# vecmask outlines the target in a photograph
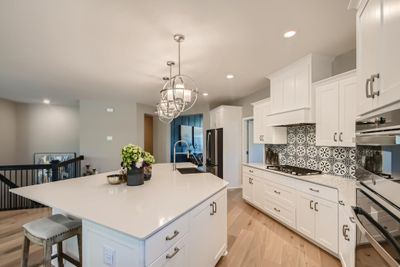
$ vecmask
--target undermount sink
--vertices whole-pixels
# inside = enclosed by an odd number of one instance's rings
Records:
[[[197,168],[192,167],[190,168],[177,168],[178,171],[182,174],[190,174],[198,173],[202,173],[206,172],[202,170]]]

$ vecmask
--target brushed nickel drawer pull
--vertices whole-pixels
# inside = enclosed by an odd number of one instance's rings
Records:
[[[210,214],[210,215],[214,215],[215,214],[214,209],[214,204],[212,203],[210,203],[210,206],[212,210]]]
[[[319,193],[319,190],[318,189],[314,189],[310,187],[309,190],[315,192]]]
[[[312,207],[313,201],[314,200],[310,200],[310,209],[313,210],[313,205]]]
[[[366,97],[368,98],[372,97],[369,93],[369,84],[371,81],[371,79],[369,78],[367,79],[366,80],[365,88],[366,90]]]
[[[371,75],[369,86],[370,88],[370,93],[371,93],[370,95],[373,99],[375,96],[379,96],[380,94],[379,90],[375,92],[373,88],[373,85],[375,81],[375,79],[379,79],[380,77],[379,73]]]
[[[335,132],[333,138],[334,141],[337,142],[337,132]]]
[[[340,199],[338,203],[343,206],[345,206],[345,203],[341,200]]]
[[[340,132],[339,137],[339,141],[342,142],[343,142],[342,136],[343,134],[343,132]]]
[[[167,235],[166,240],[169,241],[173,239],[178,235],[179,235],[179,231],[175,230],[173,235],[172,236],[168,236]]]
[[[249,170],[250,173],[253,173],[253,170]]]
[[[342,229],[342,233],[343,235],[345,240],[350,241],[350,239],[347,233],[350,229],[348,225],[343,225]]]
[[[278,209],[274,207],[274,210],[278,212],[280,212],[280,209]]]
[[[314,209],[317,213],[319,210],[317,208],[317,206],[318,202],[315,202],[314,205]]]
[[[274,190],[274,194],[275,193],[280,195],[281,192],[276,190]]]
[[[166,257],[168,259],[170,259],[174,257],[180,250],[177,246],[176,248],[175,246],[174,251],[172,254],[167,254]]]

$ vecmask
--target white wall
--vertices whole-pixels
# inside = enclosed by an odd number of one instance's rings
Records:
[[[89,163],[95,168],[101,172],[112,171],[120,168],[121,157],[120,156],[121,148],[125,145],[131,143],[138,144],[137,133],[137,120],[136,103],[132,102],[117,102],[113,101],[101,102],[86,100],[80,101],[80,151],[86,158],[85,162]],[[114,108],[114,113],[105,112],[108,107]],[[107,136],[112,136],[114,140],[110,141],[105,140]]]
[[[33,104],[18,103],[17,106],[17,155],[17,164],[33,164],[33,154],[36,152],[75,152],[79,154],[79,106],[61,106],[55,105]]]
[[[332,64],[332,74],[335,75],[346,72],[352,70],[356,68],[356,49],[354,49],[340,55],[336,56]]]
[[[1,127],[0,134],[0,165],[15,164],[17,156],[16,151],[16,147],[17,141],[16,137],[17,125],[17,115],[16,108],[17,104],[14,102],[2,99],[0,99],[0,123]]]

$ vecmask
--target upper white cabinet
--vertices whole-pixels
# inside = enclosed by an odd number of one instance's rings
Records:
[[[316,144],[319,146],[347,146],[345,147],[355,146],[354,138],[355,134],[356,106],[355,108],[357,84],[356,71],[351,71],[319,82],[315,84],[316,104]]]
[[[253,136],[254,143],[263,144],[287,144],[287,127],[276,127],[268,126],[270,118],[268,115],[270,114],[270,107],[271,103],[269,98],[262,100],[252,104],[253,106],[254,127],[253,131],[254,137]]]
[[[400,54],[398,50],[400,46],[400,36],[399,32],[400,26],[400,19],[399,4],[397,0],[363,0],[360,5],[357,14],[357,68],[359,72],[357,100],[358,98],[357,114],[362,115],[400,100]]]
[[[311,54],[272,74],[267,76],[270,80],[271,94],[271,110],[269,116],[269,126],[280,125],[286,125],[304,123],[315,123],[315,118],[314,113],[315,113],[313,104],[314,98],[312,87],[312,83],[331,76],[332,70],[332,57]]]

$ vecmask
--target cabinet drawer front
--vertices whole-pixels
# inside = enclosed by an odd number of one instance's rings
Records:
[[[288,205],[294,205],[296,200],[296,195],[293,189],[290,188],[285,186],[276,184],[274,183],[266,182],[265,189],[266,193],[272,196],[276,199],[278,203],[284,203]]]
[[[170,248],[157,259],[154,262],[146,266],[155,267],[164,267],[169,266],[174,267],[187,266],[188,262],[187,252],[186,239],[185,237],[179,240],[174,246]]]
[[[295,227],[295,208],[291,206],[286,206],[279,204],[271,199],[267,197],[266,201],[265,202],[265,210],[271,215],[275,217],[288,225],[292,227]]]
[[[258,169],[245,166],[243,166],[243,174],[252,175],[260,177],[265,177],[266,173],[266,171]]]
[[[338,201],[338,193],[337,189],[323,186],[312,183],[304,182],[300,182],[302,183],[298,183],[298,189],[308,194],[337,203]]]
[[[152,262],[168,249],[175,245],[187,232],[189,227],[189,218],[186,214],[178,219],[155,234],[145,241],[145,261],[147,265]]]

